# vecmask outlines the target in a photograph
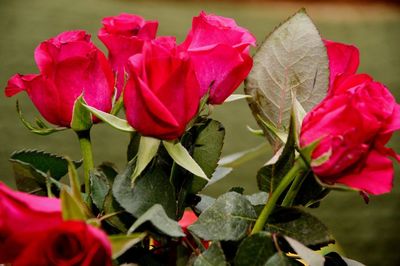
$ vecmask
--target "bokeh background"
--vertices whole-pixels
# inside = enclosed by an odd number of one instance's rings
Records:
[[[191,25],[192,18],[202,10],[220,15],[234,18],[238,24],[247,28],[256,36],[259,44],[273,28],[301,7],[305,7],[319,29],[324,38],[356,44],[361,52],[361,60],[360,71],[368,73],[391,89],[395,96],[400,100],[400,7],[393,2],[385,2],[363,1],[359,2],[323,1],[308,2],[254,1],[158,1],[120,0],[0,0],[0,87],[5,87],[8,78],[16,72],[28,74],[37,72],[33,57],[34,48],[42,41],[69,29],[84,29],[91,33],[95,42],[105,51],[104,46],[98,41],[96,36],[102,18],[124,12],[138,14],[148,19],[155,19],[159,21],[159,35],[176,35],[179,42],[183,40]],[[368,265],[400,265],[400,177],[397,165],[396,179],[392,193],[377,197],[373,197],[367,206],[357,193],[331,193],[318,209],[312,212],[327,224],[349,257],[356,259]],[[73,133],[68,131],[44,137],[29,133],[20,122],[15,111],[15,98],[8,99],[4,96],[0,96],[0,180],[14,187],[11,165],[8,160],[10,154],[15,150],[26,148],[40,149],[61,154],[66,154],[73,158],[79,159],[79,145]],[[263,139],[252,136],[246,129],[246,125],[256,126],[245,101],[222,105],[215,108],[213,116],[224,124],[227,130],[224,151],[224,155],[257,146]],[[125,163],[125,148],[128,142],[128,136],[103,125],[98,125],[92,130],[96,164],[106,160],[113,161],[122,169]],[[271,153],[244,165],[238,169],[228,178],[214,185],[207,190],[207,194],[218,195],[233,186],[244,186],[246,193],[256,192],[255,174],[257,170],[271,155]],[[24,93],[19,98],[25,114],[30,120],[39,115]],[[400,153],[400,139],[398,133],[390,143]],[[243,89],[239,88],[237,92],[241,93]]]

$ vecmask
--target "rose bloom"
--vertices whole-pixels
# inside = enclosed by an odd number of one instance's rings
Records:
[[[82,95],[87,104],[105,112],[109,112],[112,107],[112,99],[114,92],[114,77],[113,72],[105,56],[90,40],[90,35],[83,31],[78,30],[64,32],[55,37],[41,43],[35,50],[35,60],[41,74],[33,74],[23,75],[17,74],[10,78],[4,93],[9,97],[25,90],[34,104],[44,118],[51,123],[59,126],[70,127],[74,105],[77,98]]]
[[[137,15],[123,13],[117,16],[107,17],[102,20],[103,27],[99,31],[98,36],[107,48],[109,52],[109,59],[113,69],[117,74],[117,97],[119,97],[122,92],[124,86],[126,70],[129,57],[142,51],[144,41],[151,40],[155,38],[158,26],[158,21],[147,21]]]
[[[81,265],[106,266],[111,265],[111,247],[106,235],[101,231],[88,225],[84,222],[78,221],[74,221],[62,222],[61,203],[59,199],[42,197],[20,192],[14,191],[0,183],[0,263],[12,263],[12,265],[21,266],[33,265],[38,266],[56,265],[75,266]]]
[[[184,132],[188,123],[192,120],[198,110],[200,99],[200,91],[197,79],[189,57],[186,52],[178,52],[174,38],[170,37],[165,37],[144,43],[142,54],[138,54],[130,57],[128,72],[130,77],[127,83],[124,93],[124,101],[127,120],[137,131],[146,136],[170,140],[180,137]]]
[[[0,263],[8,263],[13,261],[22,251],[25,247],[35,240],[36,236],[48,228],[62,223],[61,208],[60,200],[58,199],[36,196],[25,193],[14,191],[10,189],[0,182]]]
[[[67,221],[40,234],[35,241],[32,242],[13,263],[14,266],[25,266],[29,265],[42,266],[54,265],[77,266],[112,266],[111,255],[111,247],[106,234],[99,230],[86,224],[85,222],[77,221]]]
[[[202,96],[209,92],[209,103],[214,104],[221,104],[241,83],[247,76],[251,68],[253,63],[252,59],[249,55],[249,46],[255,46],[256,38],[246,29],[238,26],[233,19],[214,15],[201,12],[199,16],[193,18],[192,27],[185,41],[180,45],[180,49],[186,50],[190,55],[194,65],[197,77],[200,83],[201,91]]]
[[[393,164],[388,156],[399,158],[394,151],[385,146],[394,132],[400,129],[400,106],[385,86],[365,74],[355,74],[359,62],[358,51],[355,47],[333,42],[326,42],[331,72],[331,84],[327,97],[308,114],[303,121],[300,138],[300,146],[305,146],[315,141],[321,140],[312,154],[312,167],[314,172],[321,181],[327,184],[333,184],[337,183],[372,194],[381,194],[391,191],[394,173]],[[316,160],[325,157],[329,160]]]

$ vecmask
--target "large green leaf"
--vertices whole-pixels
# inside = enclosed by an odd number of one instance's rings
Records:
[[[227,265],[227,264],[224,253],[219,243],[217,242],[213,242],[209,248],[204,252],[199,255],[194,262],[193,266],[223,266]]]
[[[10,162],[12,163],[17,186],[18,190],[36,194],[44,195],[46,190],[46,178],[49,176],[57,181],[59,180],[68,173],[68,162],[64,157],[42,151],[34,150],[21,150],[13,153],[10,158]],[[82,163],[82,161],[74,161],[75,167],[79,167]]]
[[[149,222],[160,231],[169,236],[174,237],[181,237],[185,236],[180,226],[176,221],[169,218],[163,208],[160,204],[155,204],[139,217],[131,227],[128,231],[128,234],[133,233],[138,227],[146,222]]]
[[[131,161],[123,173],[117,176],[114,182],[113,189],[113,194],[116,199],[123,208],[137,218],[139,217],[151,207],[155,204],[161,204],[170,218],[175,218],[176,209],[175,194],[174,189],[170,183],[168,178],[160,168],[151,169],[137,178],[134,187],[132,188],[130,177],[135,167],[134,161]]]
[[[279,233],[290,237],[296,239],[305,245],[313,247],[320,247],[335,242],[334,238],[325,225],[315,217],[298,208],[280,208],[273,213],[268,220],[264,230],[274,233]]]
[[[250,202],[242,195],[235,192],[229,192],[219,197],[216,201],[201,214],[196,222],[188,228],[189,230],[201,238],[207,240],[229,241],[230,240],[235,241],[244,237],[252,222],[254,222],[256,218],[256,214],[254,209]]]
[[[329,79],[328,59],[325,46],[315,26],[304,10],[301,10],[273,31],[267,38],[254,56],[254,65],[246,81],[245,92],[253,97],[249,101],[253,114],[261,127],[274,147],[280,144],[280,140],[266,128],[260,120],[264,120],[279,130],[287,130],[289,126],[290,115],[292,104],[292,94],[296,98],[301,107],[307,112],[324,98],[328,89]]]
[[[239,246],[234,261],[234,265],[239,266],[245,266],[249,265],[256,266],[264,266],[269,259],[275,254],[276,250],[273,240],[270,234],[262,231],[255,234],[251,235],[243,240]]]

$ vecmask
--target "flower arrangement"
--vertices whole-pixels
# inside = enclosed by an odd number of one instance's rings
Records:
[[[67,157],[34,150],[17,151],[11,155],[18,191],[14,191],[0,183],[0,262],[15,265],[117,265],[128,264],[153,265],[363,265],[344,256],[326,226],[315,217],[307,212],[307,208],[316,208],[331,190],[358,192],[367,202],[369,194],[378,195],[391,191],[394,174],[392,158],[400,161],[400,156],[386,146],[393,133],[400,129],[400,106],[385,86],[366,74],[358,74],[359,52],[355,46],[324,40],[304,10],[300,10],[274,30],[258,48],[254,56],[250,57],[250,48],[256,45],[256,39],[248,30],[237,25],[233,19],[201,12],[194,20],[185,40],[179,45],[173,36],[156,36],[158,21],[148,21],[137,15],[125,14],[104,18],[98,36],[108,50],[108,57],[91,42],[89,34],[81,30],[67,31],[41,43],[33,54],[40,74],[14,75],[9,80],[4,93],[9,96],[25,91],[42,116],[51,126],[39,119],[32,123],[26,120],[18,103],[17,108],[22,123],[34,134],[45,135],[72,129],[79,139],[83,159],[75,162]],[[249,155],[253,150],[221,158],[225,130],[222,124],[210,117],[213,106],[246,98],[260,129],[249,130],[256,135],[263,137],[274,148],[274,155],[257,173],[259,193],[244,196],[243,189],[236,187],[215,199],[200,193],[203,189],[228,175],[234,163]],[[94,166],[90,129],[101,121],[130,135],[126,168],[119,172],[111,162]],[[245,79],[245,95],[232,94]],[[77,169],[83,165],[83,183]],[[126,119],[117,115],[123,111]]]

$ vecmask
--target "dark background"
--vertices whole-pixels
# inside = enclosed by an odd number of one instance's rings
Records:
[[[306,7],[310,15],[314,20],[324,38],[355,44],[360,48],[361,54],[360,72],[366,72],[383,83],[400,99],[400,10],[398,6],[379,3],[371,4],[360,2],[351,4],[319,1],[298,3],[253,1],[170,1],[106,0],[0,0],[0,85],[5,88],[8,77],[17,72],[25,74],[37,72],[33,57],[34,48],[42,41],[69,29],[84,29],[91,33],[95,42],[104,50],[104,46],[96,39],[96,34],[101,25],[101,18],[125,12],[139,14],[148,19],[156,19],[160,22],[159,35],[176,35],[179,41],[183,40],[191,24],[191,19],[202,10],[220,15],[234,18],[240,25],[248,28],[257,38],[259,44],[273,28],[301,7]],[[334,192],[330,194],[319,209],[312,211],[329,226],[348,256],[369,265],[400,265],[400,203],[399,174],[397,170],[395,186],[391,194],[371,198],[370,204],[365,205],[360,196],[355,193]],[[45,137],[34,135],[28,132],[19,121],[15,109],[15,98],[8,99],[0,96],[0,179],[13,186],[11,166],[8,161],[9,155],[15,150],[26,148],[40,149],[61,154],[66,154],[73,158],[79,158],[79,145],[73,133],[68,131]],[[226,125],[227,133],[225,142],[224,155],[253,147],[262,141],[248,133],[246,125],[256,126],[245,101],[222,105],[215,108],[214,117]],[[105,160],[114,161],[121,169],[125,163],[125,150],[128,140],[128,135],[114,130],[104,125],[98,125],[92,130],[96,164]],[[206,192],[212,195],[218,195],[233,186],[244,186],[247,194],[256,191],[255,178],[256,170],[271,156],[267,153],[264,157],[247,164],[237,170],[228,178],[210,187]],[[25,94],[18,95],[25,114],[30,120],[39,115]],[[399,137],[397,133],[390,145],[400,152]],[[242,93],[242,87],[237,92]]]

